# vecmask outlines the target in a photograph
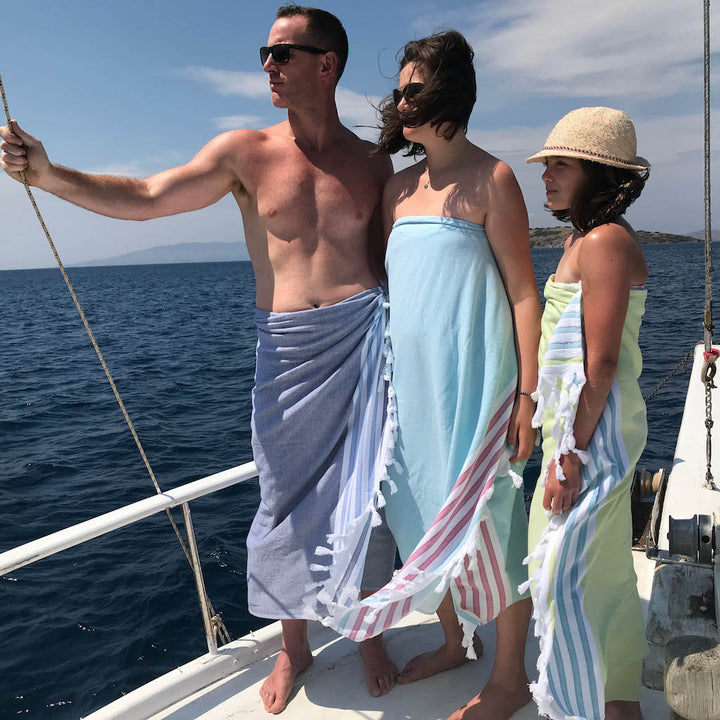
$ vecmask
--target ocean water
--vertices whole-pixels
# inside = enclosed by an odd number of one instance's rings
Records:
[[[192,575],[164,513],[0,577],[0,717],[79,718],[207,650]],[[69,273],[162,488],[169,488],[250,460],[250,399],[254,362],[254,282],[249,262],[72,269]],[[154,490],[58,270],[1,271],[0,277],[0,552],[153,494]],[[696,244],[647,246],[649,297],[641,337],[645,366],[641,384],[647,394],[702,337],[703,295],[703,248]],[[264,624],[247,613],[244,540],[258,500],[256,480],[192,503],[193,517],[209,594],[234,639]],[[676,375],[648,404],[650,439],[641,463],[650,468],[669,467],[682,412],[687,375]],[[535,250],[532,256],[540,288],[557,263],[560,250]],[[526,468],[526,484],[531,487],[538,473],[537,452]]]

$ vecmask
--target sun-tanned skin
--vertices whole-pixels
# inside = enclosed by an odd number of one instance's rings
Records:
[[[382,235],[379,206],[383,185],[392,172],[390,159],[369,154],[373,147],[340,124],[334,98],[338,67],[336,53],[312,54],[294,50],[289,63],[279,66],[270,54],[262,69],[268,74],[273,104],[288,111],[288,120],[260,131],[243,129],[225,133],[211,140],[189,163],[144,179],[88,175],[50,162],[41,143],[13,123],[0,129],[0,167],[17,179],[22,170],[29,183],[97,213],[118,219],[144,220],[207,207],[232,192],[242,214],[246,242],[255,273],[257,308],[281,313],[331,305],[379,284],[373,267],[381,266]],[[283,620],[283,646],[273,670],[260,691],[267,712],[283,711],[297,675],[312,662],[304,620]],[[384,649],[381,637],[365,642],[362,653],[370,693],[382,695],[393,686],[397,672]],[[267,44],[285,43],[315,45],[303,16],[280,17],[271,28]]]
[[[442,646],[434,650],[423,653],[414,657],[407,663],[398,677],[397,684],[408,684],[425,679],[441,672],[452,669],[467,662],[467,651],[462,645],[464,633],[456,615],[450,593],[446,594],[437,610],[437,614],[443,630],[445,642]],[[481,639],[476,635],[473,640],[475,654],[478,659],[482,656],[484,649]]]
[[[617,368],[623,329],[628,307],[630,287],[646,284],[648,268],[639,242],[632,228],[622,216],[611,222],[603,224],[585,234],[574,233],[567,238],[555,275],[557,282],[573,283],[581,281],[583,290],[583,326],[586,348],[586,382],[579,399],[573,431],[577,447],[583,449],[587,447],[606,403]],[[551,156],[546,159],[542,178],[546,188],[547,207],[553,210],[563,210],[571,205],[574,196],[585,178],[580,161],[571,157]],[[557,515],[571,508],[577,500],[581,483],[581,461],[573,451],[560,460],[566,479],[561,483],[557,478],[554,459],[550,464],[543,499],[544,509]],[[642,720],[641,706],[637,701],[612,700],[605,703],[605,720]]]

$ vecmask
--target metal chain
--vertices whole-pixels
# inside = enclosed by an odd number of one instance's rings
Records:
[[[162,492],[135,428],[129,415],[81,305],[37,204],[34,197],[24,172],[20,171],[19,176],[29,198],[71,296],[102,367],[150,477],[158,495]],[[165,511],[188,562],[193,569],[194,565],[189,551],[169,507]],[[231,638],[220,617],[214,610],[208,598],[206,598],[213,617],[213,625],[222,638]],[[11,127],[11,119],[1,74],[0,76],[0,95],[8,127]]]
[[[687,353],[676,366],[674,369],[670,371],[667,375],[650,393],[643,398],[646,404],[674,375],[681,371],[683,372],[687,371],[689,359],[694,356],[694,350]]]
[[[714,482],[712,471],[712,428],[714,424],[712,417],[712,389],[716,387],[713,381],[716,366],[714,360],[717,356],[711,361],[705,361],[703,368],[703,381],[705,385],[705,407],[706,417],[705,421],[706,431],[706,470],[705,487],[709,489],[716,490],[717,488]]]

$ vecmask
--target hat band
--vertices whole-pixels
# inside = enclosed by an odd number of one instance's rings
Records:
[[[585,149],[566,146],[555,145],[551,146],[546,146],[542,147],[542,151],[553,151],[558,150],[574,152],[615,162],[627,165],[636,165],[638,161],[630,161],[614,156]]]

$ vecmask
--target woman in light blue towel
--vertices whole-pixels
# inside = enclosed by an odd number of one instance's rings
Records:
[[[483,692],[451,717],[506,719],[531,699],[524,667],[524,649],[531,603],[516,590],[528,575],[522,564],[527,530],[521,478],[518,474],[534,447],[533,417],[541,307],[530,258],[527,213],[518,184],[509,166],[467,140],[466,129],[476,97],[473,51],[460,33],[449,31],[406,44],[400,63],[399,87],[380,109],[383,120],[379,150],[394,153],[401,150],[421,160],[396,174],[385,187],[384,202],[393,368],[392,381],[397,403],[398,436],[395,448],[396,469],[389,474],[398,492],[386,492],[388,521],[411,577],[423,582],[422,609],[438,613],[445,635],[444,646],[411,659],[397,681],[411,683],[460,664],[483,649],[473,630],[497,617],[498,648],[491,677]]]

